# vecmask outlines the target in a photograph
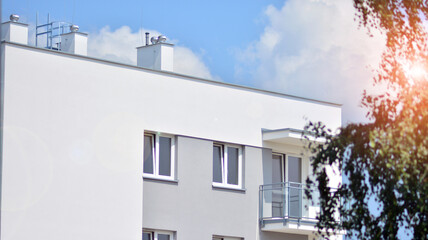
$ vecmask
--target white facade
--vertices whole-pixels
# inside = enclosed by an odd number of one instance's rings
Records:
[[[87,56],[87,34],[85,33],[75,32],[71,32],[66,34],[61,35],[61,51],[74,54],[83,55]]]
[[[9,22],[2,23],[1,34],[1,39],[6,41],[24,44],[28,44],[28,25],[22,23],[9,21]]]
[[[341,125],[341,109],[339,105],[167,72],[106,61],[78,55],[32,47],[11,37],[2,42],[2,138],[1,239],[142,239],[143,228],[148,236],[161,239],[164,234],[176,239],[243,239],[306,239],[314,230],[310,225],[289,223],[279,226],[259,224],[259,186],[270,182],[272,151],[301,158],[303,180],[310,175],[309,156],[304,152],[298,136],[280,129],[303,129],[308,120],[324,122],[329,128],[335,129]],[[171,179],[161,180],[155,176],[143,179],[144,133],[162,136],[171,136],[174,142]],[[235,146],[240,151],[239,176],[238,191],[219,188],[213,182],[213,148],[217,144]],[[168,66],[154,69],[173,71],[172,66]],[[159,47],[173,47],[162,42]]]
[[[155,44],[142,46],[137,48],[137,66],[150,69],[157,70],[173,72],[173,61],[174,49],[172,44],[162,42],[162,43]]]

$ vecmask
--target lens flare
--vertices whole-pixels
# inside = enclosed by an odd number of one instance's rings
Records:
[[[414,63],[416,64],[407,64],[403,66],[404,73],[405,73],[410,85],[413,85],[417,82],[422,81],[428,79],[428,70],[423,64],[419,63]]]
[[[427,73],[426,69],[422,66],[418,64],[413,66],[409,69],[410,77],[411,77],[416,80],[416,79],[420,79],[425,78],[427,77]]]

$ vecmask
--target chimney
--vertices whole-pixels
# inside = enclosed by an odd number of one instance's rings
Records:
[[[87,56],[87,44],[88,34],[84,33],[78,32],[79,28],[77,25],[71,25],[70,28],[70,32],[65,34],[61,34],[61,51],[74,54],[83,55]]]
[[[173,72],[173,59],[174,45],[166,42],[166,36],[161,35],[157,37],[152,37],[151,40],[152,44],[148,43],[149,36],[146,32],[146,45],[137,48],[137,66],[151,69],[164,71],[168,71]]]
[[[1,41],[5,40],[5,41],[18,43],[28,45],[28,24],[26,24],[18,22],[19,18],[19,15],[13,14],[11,15],[10,16],[10,21],[3,23],[2,22],[1,35]]]

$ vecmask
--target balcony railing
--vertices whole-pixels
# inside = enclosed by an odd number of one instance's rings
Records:
[[[278,183],[265,185],[261,185],[259,191],[260,201],[259,199],[260,222],[263,227],[266,223],[283,222],[295,222],[312,225],[316,223],[316,217],[319,212],[319,193],[317,189],[305,184],[290,182],[284,182],[282,183]],[[307,199],[305,193],[305,189],[312,189],[312,200]]]

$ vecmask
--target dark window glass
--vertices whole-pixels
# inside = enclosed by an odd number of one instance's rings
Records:
[[[143,235],[143,240],[152,240],[152,233],[148,233],[144,232]]]
[[[238,160],[239,152],[238,148],[230,147],[227,148],[228,160],[228,174],[227,183],[229,184],[238,185],[238,164],[239,158]]]
[[[272,191],[272,217],[283,217],[284,215],[284,208],[285,192],[283,188],[279,186],[283,186],[278,184],[278,187],[275,187]],[[277,183],[284,182],[284,177],[283,175],[285,171],[284,170],[284,155],[278,154],[273,154],[272,157],[272,183]]]
[[[289,155],[288,160],[288,169],[289,167],[288,174],[288,181],[291,182],[297,183],[301,183],[301,158],[295,157],[290,157]]]
[[[284,181],[283,174],[283,157],[282,155],[274,154],[272,157],[272,183],[279,183]]]
[[[153,162],[154,158],[153,153],[153,136],[144,136],[144,163],[143,170],[144,168],[144,173],[148,173],[153,174]]]
[[[214,146],[213,149],[213,182],[222,183],[222,147],[220,146]]]
[[[288,157],[288,169],[289,167],[288,175],[288,179],[290,183],[289,188],[289,216],[294,217],[300,218],[302,215],[302,198],[303,190],[301,184],[301,166],[302,168],[301,158],[295,157]]]
[[[158,240],[170,240],[170,235],[168,234],[158,234]]]
[[[171,176],[171,138],[163,137],[159,137],[159,175],[167,176]]]

